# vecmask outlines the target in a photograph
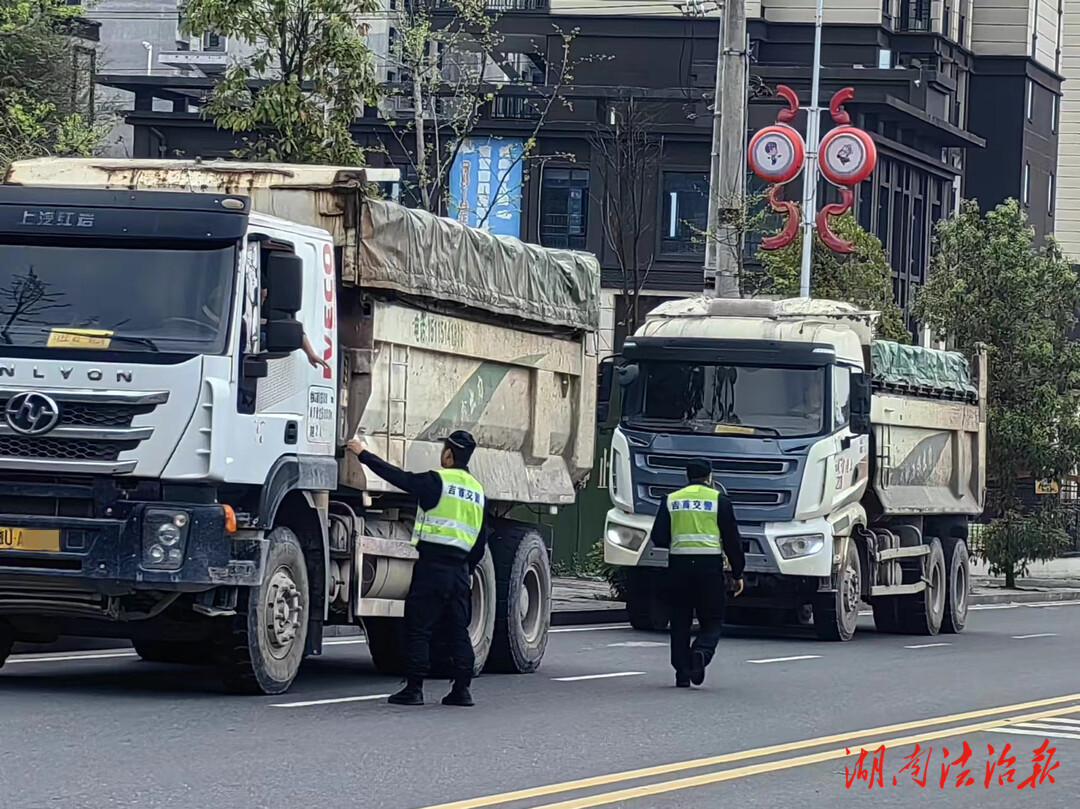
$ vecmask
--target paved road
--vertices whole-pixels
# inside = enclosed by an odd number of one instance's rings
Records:
[[[312,663],[286,697],[245,699],[221,695],[213,676],[197,669],[144,664],[126,650],[15,658],[0,677],[0,809],[156,807],[431,809],[583,809],[595,806],[688,809],[719,807],[853,806],[908,807],[915,801],[964,809],[1073,808],[1080,790],[1079,605],[983,609],[972,614],[966,634],[927,639],[874,634],[871,621],[852,644],[822,644],[808,638],[727,636],[704,689],[674,690],[663,639],[620,627],[572,627],[555,632],[541,673],[519,677],[483,677],[474,688],[481,703],[476,709],[390,707],[380,698],[397,684],[372,672],[364,644],[343,638]],[[1015,786],[1032,774],[1032,752],[1048,738],[1059,765],[1043,783],[1020,792]],[[884,743],[880,789],[856,778],[846,787],[861,747],[875,752]],[[990,744],[996,761],[1007,743],[1016,759],[1014,783],[983,782]],[[945,789],[940,786],[944,747],[953,761],[969,745],[972,786],[953,786],[964,765],[952,766]],[[903,768],[916,746],[929,761],[925,787],[917,785]],[[429,701],[441,697],[445,684],[429,684]],[[873,771],[872,751],[863,760],[867,775]]]

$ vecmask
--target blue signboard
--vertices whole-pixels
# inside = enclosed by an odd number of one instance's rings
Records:
[[[522,168],[523,140],[492,137],[465,138],[450,173],[449,216],[466,225],[481,228],[495,234],[520,237],[520,222],[523,176]]]

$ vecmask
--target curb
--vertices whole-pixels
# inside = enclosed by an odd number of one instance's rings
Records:
[[[1038,591],[1013,591],[972,595],[969,601],[970,606],[1009,604],[1029,604],[1080,601],[1080,589],[1073,590]],[[43,654],[65,652],[125,648],[130,645],[126,640],[66,637],[49,644],[15,644],[13,654]],[[612,607],[608,608],[559,611],[553,612],[551,623],[552,627],[567,627],[600,624],[627,623],[629,614],[625,608]],[[324,638],[352,637],[362,635],[359,627],[351,626],[324,627]]]

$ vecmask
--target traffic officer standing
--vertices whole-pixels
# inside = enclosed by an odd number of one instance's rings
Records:
[[[481,485],[469,472],[468,465],[476,445],[472,436],[466,431],[455,431],[444,442],[440,470],[423,473],[406,472],[379,458],[365,449],[363,442],[355,438],[347,445],[369,469],[390,484],[416,497],[419,505],[412,541],[419,553],[405,604],[406,655],[406,686],[388,700],[395,705],[424,705],[423,680],[429,674],[431,637],[436,628],[446,627],[450,634],[450,652],[453,662],[453,687],[442,704],[467,707],[474,705],[470,690],[474,664],[474,655],[468,632],[471,615],[471,574],[484,555],[484,493]]]
[[[722,631],[725,590],[723,555],[727,555],[734,584],[734,596],[742,593],[745,559],[741,539],[731,504],[725,494],[711,486],[711,463],[703,459],[692,459],[687,464],[686,471],[689,485],[669,495],[660,505],[650,539],[656,547],[669,548],[666,590],[671,610],[671,662],[676,674],[676,687],[685,688],[703,683],[706,669],[714,654]],[[691,647],[691,627],[695,612],[701,629]]]

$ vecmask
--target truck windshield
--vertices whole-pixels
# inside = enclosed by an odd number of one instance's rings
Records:
[[[624,417],[630,427],[677,432],[793,437],[819,435],[825,426],[826,368],[773,368],[664,362],[660,363],[641,363],[637,395],[628,398]]]
[[[222,353],[225,349],[236,257],[236,245],[121,245],[81,244],[71,242],[49,245],[37,243],[0,243],[0,346],[40,348],[93,348],[135,352]]]

